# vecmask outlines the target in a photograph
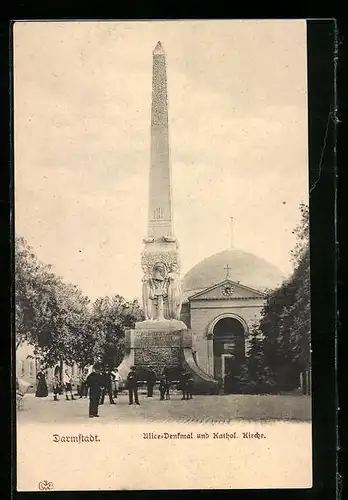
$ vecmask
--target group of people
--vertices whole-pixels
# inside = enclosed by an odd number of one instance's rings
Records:
[[[180,385],[182,392],[182,398],[183,400],[188,399],[186,400],[191,399],[193,398],[193,394],[194,380],[192,374],[184,370],[181,375]]]
[[[179,387],[182,392],[182,400],[188,399],[192,399],[193,395],[193,390],[194,382],[192,374],[186,371],[187,370],[182,370],[180,374]],[[164,369],[160,377],[159,382],[160,400],[170,400],[170,390],[171,382],[168,370]],[[151,366],[148,371],[147,384],[147,397],[153,397],[153,388],[157,381],[156,375]]]
[[[95,365],[92,371],[86,379],[86,384],[89,389],[90,404],[89,405],[89,418],[98,417],[98,406],[104,402],[105,393],[109,393],[110,404],[113,404],[112,393],[111,389],[109,371],[107,370],[103,372],[99,365]],[[126,382],[126,386],[128,390],[129,405],[140,405],[138,392],[139,376],[135,366],[132,366],[127,376]],[[193,399],[193,387],[194,383],[192,375],[184,369],[181,373],[179,385],[182,392],[182,400]],[[170,378],[166,368],[161,375],[159,382],[160,400],[170,400]],[[147,397],[153,397],[153,391],[154,387],[157,382],[157,378],[155,373],[151,367],[147,375]]]
[[[72,385],[73,387],[72,379],[67,370],[63,373],[62,382],[61,382],[58,374],[54,374],[52,385],[53,398],[56,402],[58,399],[58,395],[65,393],[67,401],[69,399],[69,393],[73,401],[75,399],[72,392]],[[36,382],[37,380],[35,396],[41,398],[47,397],[49,393],[46,378],[46,370],[42,367],[38,372],[36,376]]]
[[[121,378],[117,369],[113,370],[108,366],[103,367],[99,362],[93,366],[90,372],[84,370],[81,376],[78,388],[78,394],[80,398],[87,398],[89,393],[89,418],[99,417],[98,412],[98,406],[104,404],[105,396],[108,395],[110,404],[114,404],[120,388]],[[68,370],[65,370],[61,380],[58,374],[55,374],[52,386],[53,399],[58,402],[58,396],[65,393],[66,400],[75,400],[73,393],[73,380]],[[128,392],[129,405],[140,405],[138,392],[138,388],[140,380],[135,366],[132,366],[127,376],[126,385]],[[189,372],[182,370],[179,377],[179,388],[182,392],[182,400],[188,400],[193,398],[193,387],[194,383],[192,375]],[[170,388],[172,383],[167,369],[164,369],[159,379],[159,389],[161,401],[170,399]],[[40,370],[37,375],[37,382],[36,397],[46,397],[48,394],[45,372],[44,370]],[[147,397],[152,398],[154,387],[157,383],[157,377],[155,372],[151,366],[147,371]]]
[[[121,379],[118,370],[112,371],[107,366],[104,370],[99,364],[95,364],[90,374],[86,377],[85,382],[86,387],[89,392],[89,417],[92,418],[99,417],[98,410],[99,405],[103,404],[107,393],[109,397],[110,404],[115,404],[114,397],[116,398],[119,390],[119,384]],[[127,378],[127,382],[130,398],[133,397],[133,390],[135,395],[135,403],[139,405],[137,390],[137,388],[133,389],[134,385],[132,382],[132,375],[136,370],[131,370]],[[135,373],[133,377],[136,385]]]
[[[103,404],[106,395],[109,395],[110,404],[115,404],[114,397],[116,400],[119,390],[119,386],[121,378],[117,369],[112,370],[107,366],[100,371],[100,383],[101,391],[99,404]],[[73,392],[73,383],[72,376],[66,368],[61,379],[58,373],[55,374],[53,379],[52,386],[53,400],[58,401],[59,400],[58,396],[65,393],[65,400],[75,400]],[[47,397],[49,392],[46,380],[46,373],[44,369],[40,369],[36,377],[37,380],[36,397]],[[77,388],[77,395],[80,398],[87,398],[89,386],[87,382],[89,374],[89,370],[85,369],[82,373],[80,378],[80,382]]]

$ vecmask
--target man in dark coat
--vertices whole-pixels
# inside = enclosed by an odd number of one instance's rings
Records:
[[[149,367],[147,375],[147,397],[153,397],[153,390],[154,386],[156,383],[156,375],[152,368],[153,367]]]
[[[132,366],[130,372],[128,373],[127,380],[127,385],[129,396],[129,405],[133,405],[133,397],[134,395],[135,404],[139,405],[140,404],[138,398],[138,390],[137,386],[138,378],[136,371],[135,366]]]
[[[188,377],[189,374],[184,370],[181,372],[180,381],[180,387],[182,391],[182,400],[188,399],[188,389],[187,385]]]
[[[168,400],[170,399],[170,383],[169,372],[167,368],[166,367],[163,371],[163,375],[162,373],[164,384],[164,391],[165,399]]]
[[[187,381],[187,399],[191,399],[193,398],[193,394],[194,380],[192,375],[190,374],[188,374]]]
[[[87,368],[83,369],[82,374],[81,372],[79,391],[79,397],[82,398],[87,398],[87,394],[88,390],[86,384],[87,372]]]
[[[167,381],[165,375],[162,375],[160,379],[159,387],[160,395],[160,399],[161,401],[164,400],[165,395],[167,390]]]
[[[102,377],[100,371],[100,367],[97,365],[95,365],[92,372],[89,375],[86,380],[86,384],[89,389],[89,397],[90,401],[89,406],[89,417],[91,418],[95,417],[99,417],[98,412],[98,407],[100,400],[101,394],[101,390],[103,383]]]
[[[109,398],[110,404],[116,404],[113,399],[112,388],[112,375],[110,370],[108,366],[107,366],[103,372],[102,376],[103,380],[103,386],[101,394],[100,405],[104,404],[104,400],[106,393],[108,394]]]

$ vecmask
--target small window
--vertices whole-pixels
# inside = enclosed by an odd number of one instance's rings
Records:
[[[25,362],[23,359],[21,362],[21,376],[23,377],[25,374]]]

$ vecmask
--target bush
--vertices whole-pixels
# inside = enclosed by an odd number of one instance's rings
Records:
[[[249,366],[247,366],[253,362],[253,360],[248,358],[247,362],[242,365],[239,375],[235,377],[234,383],[236,392],[243,394],[271,394],[276,392],[276,384],[270,371],[267,367],[263,367],[259,369],[257,373],[253,370],[250,370]]]

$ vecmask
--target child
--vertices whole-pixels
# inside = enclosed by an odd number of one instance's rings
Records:
[[[69,400],[68,394],[69,392],[71,396],[71,400],[75,400],[75,399],[72,393],[72,379],[70,375],[69,374],[68,370],[65,370],[65,372],[63,376],[63,381],[65,388],[66,401],[67,400]]]

